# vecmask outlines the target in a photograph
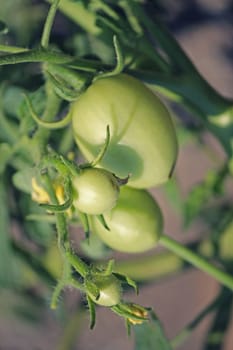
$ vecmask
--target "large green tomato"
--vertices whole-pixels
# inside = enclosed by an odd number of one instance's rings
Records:
[[[168,111],[162,102],[143,84],[138,80],[125,74],[121,74],[117,76],[100,79],[93,83],[86,91],[71,107],[73,128],[75,140],[81,151],[88,161],[91,161],[98,153],[106,138],[106,129],[108,124],[110,128],[110,144],[105,155],[100,164],[100,166],[110,171],[119,177],[124,178],[130,175],[128,185],[137,188],[148,188],[166,182],[170,176],[175,164],[177,156],[177,140],[173,124]]]
[[[105,213],[104,217],[109,230],[107,230],[94,216],[91,220],[91,230],[100,237],[105,244],[114,249],[122,252],[135,253],[143,252],[155,247],[163,230],[163,218],[159,207],[153,197],[145,190],[136,189],[127,187],[122,187],[117,204],[112,210]]]

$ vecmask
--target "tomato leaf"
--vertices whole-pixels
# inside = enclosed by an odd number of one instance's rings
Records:
[[[170,350],[172,349],[169,342],[166,338],[164,334],[162,326],[156,315],[152,312],[151,313],[151,321],[149,322],[145,322],[139,325],[136,325],[133,327],[135,332],[135,346],[134,350],[156,350],[154,349],[163,350]]]
[[[4,172],[6,166],[12,154],[12,148],[6,143],[1,143],[0,146],[0,152],[1,156],[0,161],[0,174]]]
[[[32,177],[35,176],[35,169],[30,167],[27,167],[15,173],[13,177],[13,185],[23,192],[31,194],[32,192]]]
[[[26,99],[24,98],[21,103],[18,110],[18,113],[21,121],[20,126],[20,132],[22,135],[27,134],[32,132],[36,125],[31,115],[31,113],[28,107]],[[32,93],[28,94],[32,102],[33,108],[34,108],[37,115],[41,115],[45,107],[46,98],[44,89],[43,88],[39,88],[39,89]]]
[[[0,214],[0,233],[1,231],[0,238],[0,287],[7,287],[16,285],[19,279],[19,275],[20,275],[16,260],[12,249],[10,237],[10,219],[8,209],[8,199],[6,189],[6,183],[2,177],[0,177],[0,203],[1,207]]]
[[[184,204],[184,223],[185,227],[188,227],[192,221],[196,216],[200,215],[204,207],[207,203],[210,198],[216,197],[222,194],[224,181],[226,177],[227,173],[227,169],[225,166],[218,172],[209,172],[204,180],[200,183],[193,187],[186,200]]]

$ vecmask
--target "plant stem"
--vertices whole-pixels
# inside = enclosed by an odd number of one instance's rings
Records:
[[[53,1],[48,13],[44,27],[41,40],[41,46],[46,49],[48,47],[49,43],[50,35],[52,27],[56,13],[60,0],[55,0]]]
[[[101,33],[102,29],[98,27],[95,23],[96,21],[96,15],[87,10],[81,2],[79,1],[62,0],[59,4],[59,10],[63,12],[70,19],[81,27],[87,32],[93,35],[97,35]],[[47,2],[52,3],[52,0],[46,0]]]
[[[89,269],[86,263],[79,258],[76,254],[72,253],[67,227],[66,218],[64,213],[55,213],[58,238],[58,245],[64,260],[64,264],[68,264],[73,266],[78,273],[83,277],[85,277],[89,273]],[[46,188],[50,197],[51,201],[55,204],[59,204],[57,199],[56,194],[53,188],[51,180],[48,174],[46,172],[43,176],[46,183]]]
[[[32,49],[24,52],[20,52],[15,54],[9,54],[1,56],[0,57],[0,65],[4,65],[21,63],[34,62],[44,62],[57,64],[61,64],[70,63],[74,61],[73,57],[54,50],[46,50],[42,48],[38,49]]]
[[[233,277],[216,267],[212,265],[207,261],[197,254],[193,252],[189,249],[166,235],[162,235],[159,241],[160,244],[175,253],[182,258],[194,266],[207,273],[214,278],[220,283],[232,290],[233,290]]]
[[[61,279],[60,278],[53,292],[51,301],[50,306],[52,309],[56,309],[57,307],[57,305],[58,299],[61,293],[64,288],[68,283],[69,279],[71,275],[71,267],[69,263],[69,262],[64,259],[63,267],[63,271]]]
[[[29,50],[26,48],[19,47],[15,46],[1,45],[0,46],[0,52],[15,53],[24,52]]]

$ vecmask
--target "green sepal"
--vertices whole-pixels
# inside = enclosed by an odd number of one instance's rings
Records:
[[[131,326],[132,326],[130,322],[126,317],[125,320],[125,325],[128,337],[130,337],[131,333]]]
[[[103,215],[103,214],[99,215],[96,215],[96,217],[106,230],[110,231],[110,228],[109,228]]]
[[[73,90],[72,89],[65,86],[54,76],[51,73],[47,72],[49,79],[53,86],[55,93],[62,99],[66,101],[71,102],[75,101],[79,97],[80,93],[79,91]]]
[[[90,329],[93,329],[95,325],[96,321],[96,320],[95,303],[93,302],[91,298],[87,295],[86,298],[87,296],[87,301],[89,309],[90,319]]]
[[[123,71],[124,67],[124,60],[123,53],[121,49],[119,41],[116,35],[114,35],[113,38],[113,42],[116,58],[116,64],[112,71],[106,72],[102,72],[96,75],[93,80],[94,81],[104,78],[111,77],[115,76],[119,74]]]
[[[112,274],[113,273],[113,269],[114,267],[115,261],[114,259],[110,259],[108,262],[108,263],[104,272],[105,275],[108,276]]]
[[[90,167],[94,167],[100,163],[106,153],[107,150],[110,142],[110,129],[109,125],[107,125],[106,130],[106,136],[105,141],[103,145],[95,159],[89,164]]]
[[[91,279],[87,278],[85,280],[85,284],[87,292],[87,294],[91,294],[96,300],[98,300],[100,296],[100,291],[98,287],[97,287],[95,283],[93,283]]]
[[[148,318],[143,316],[135,315],[132,310],[132,307],[134,307],[134,304],[132,303],[121,303],[112,307],[111,306],[111,310],[120,316],[125,318],[127,319],[138,320],[143,322],[148,321]],[[151,309],[140,307],[146,310],[144,311],[151,311],[149,310]]]
[[[92,77],[89,73],[81,73],[74,70],[70,68],[64,66],[53,64],[48,64],[45,69],[45,73],[48,77],[53,86],[55,91],[58,95],[60,97],[70,102],[75,100],[84,92],[86,88],[90,85]]]
[[[63,212],[70,208],[72,204],[73,200],[73,199],[71,196],[67,201],[62,204],[56,205],[50,204],[46,204],[42,203],[38,205],[41,205],[39,206],[47,210],[54,212]]]
[[[89,242],[90,232],[90,228],[89,224],[88,215],[79,211],[78,210],[78,215],[82,226],[84,231],[85,236],[85,240],[86,238],[87,242]]]
[[[113,272],[113,275],[118,278],[121,282],[127,284],[132,287],[133,287],[137,295],[139,291],[136,282],[129,277],[118,273]]]

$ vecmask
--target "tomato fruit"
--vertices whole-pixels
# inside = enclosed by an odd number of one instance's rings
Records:
[[[113,275],[109,275],[111,276],[100,276],[96,277],[91,281],[95,283],[98,288],[100,292],[99,298],[97,299],[90,293],[88,294],[91,299],[96,303],[103,306],[110,307],[119,303],[121,299],[121,286],[120,281]]]
[[[74,178],[72,182],[74,191],[74,198],[73,203],[76,208],[82,212],[89,214],[96,215],[104,213],[106,210],[110,210],[115,205],[119,195],[119,187],[117,179],[113,174],[106,170],[97,168],[86,168],[80,171],[82,172]]]
[[[117,204],[112,210],[105,213],[104,217],[109,230],[106,229],[96,218],[92,218],[91,223],[91,230],[100,237],[105,244],[117,251],[132,253],[137,253],[146,251],[156,246],[156,244],[162,233],[163,227],[163,218],[159,206],[151,195],[145,190],[136,189],[127,187],[122,187]]]
[[[121,74],[116,76],[99,79],[91,85],[71,107],[73,131],[75,140],[81,151],[89,162],[97,155],[99,150],[104,143],[106,136],[106,129],[108,124],[110,128],[110,143],[105,155],[99,165],[122,178],[126,177],[130,174],[128,185],[137,188],[148,188],[166,182],[170,176],[173,169],[177,156],[177,140],[174,128],[169,112],[156,95],[137,79],[125,74]]]

